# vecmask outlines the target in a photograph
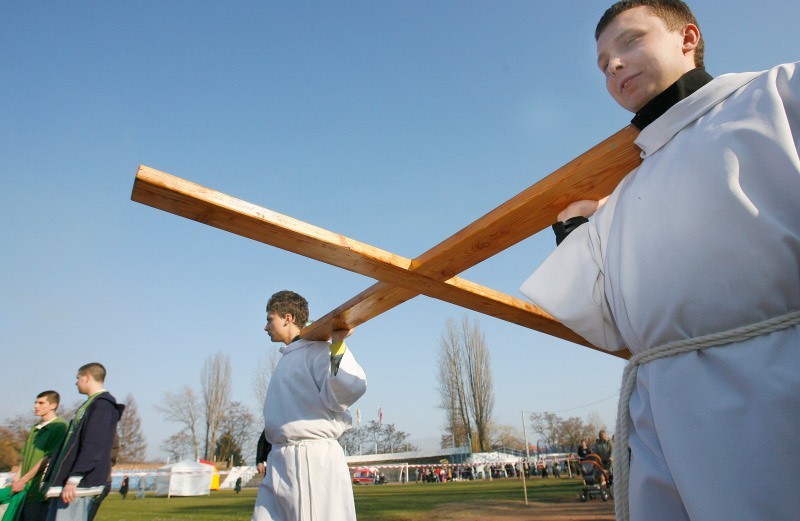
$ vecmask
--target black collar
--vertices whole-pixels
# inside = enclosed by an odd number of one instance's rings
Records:
[[[662,115],[670,108],[677,103],[701,88],[714,78],[707,73],[703,67],[698,67],[686,73],[682,76],[674,83],[647,103],[635,116],[631,121],[632,125],[641,130],[643,129]]]

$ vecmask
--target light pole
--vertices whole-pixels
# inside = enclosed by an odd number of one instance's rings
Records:
[[[525,424],[524,415],[524,411],[521,411],[521,415],[525,446],[526,452],[526,459],[524,463],[520,465],[520,471],[522,475],[522,479],[524,492],[525,504],[528,505],[527,487],[526,483],[525,468],[525,463],[529,464],[529,451],[527,434]]]
[[[529,451],[529,446],[526,428],[524,416],[524,411],[521,411],[522,415],[522,423],[524,436],[526,455],[527,460],[529,460],[530,456]]]

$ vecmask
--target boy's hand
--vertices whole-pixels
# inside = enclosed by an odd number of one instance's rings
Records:
[[[592,200],[583,200],[574,202],[569,205],[559,213],[557,218],[559,222],[564,222],[571,218],[580,216],[588,218],[592,215],[608,201],[608,195],[598,201]]]
[[[355,330],[351,329],[349,330],[336,330],[332,332],[331,337],[330,352],[331,350],[331,375],[335,377],[338,373],[339,366],[346,350],[346,346],[343,340],[347,337]]]
[[[350,336],[355,329],[355,328],[347,330],[336,330],[331,333],[331,343],[334,344],[342,341],[346,338]]]
[[[76,485],[70,483],[66,483],[63,487],[61,497],[63,502],[67,504],[71,503],[77,496],[76,492],[77,490]]]

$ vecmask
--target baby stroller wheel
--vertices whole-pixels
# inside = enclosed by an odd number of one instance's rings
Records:
[[[609,498],[609,494],[608,492],[604,487],[601,491],[601,497],[604,502],[608,500]]]
[[[586,491],[584,489],[581,493],[581,494],[580,498],[582,502],[586,502],[588,498],[588,495]]]

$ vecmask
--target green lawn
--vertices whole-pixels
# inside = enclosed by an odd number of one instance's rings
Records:
[[[498,502],[513,501],[525,505],[521,481],[514,479],[464,482],[371,486],[354,486],[354,492],[358,519],[365,521],[411,521],[427,519],[426,512],[445,504],[468,502],[478,510],[482,503],[488,505]],[[246,489],[238,496],[232,491],[217,491],[208,496],[185,498],[180,497],[168,498],[148,496],[145,500],[134,500],[131,493],[124,502],[117,493],[112,492],[102,505],[96,521],[220,521],[247,520],[251,516],[257,490]],[[535,479],[528,482],[528,497],[530,502],[552,502],[577,501],[582,482],[577,479]]]

